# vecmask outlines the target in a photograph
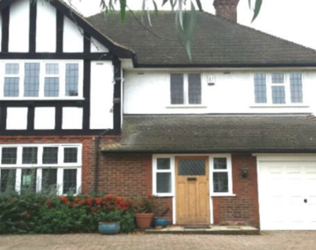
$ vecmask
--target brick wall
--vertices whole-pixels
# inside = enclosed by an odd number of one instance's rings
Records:
[[[239,155],[232,155],[233,181],[233,191],[236,197],[213,197],[214,216],[214,220],[215,224],[239,224],[237,223],[252,225],[258,227],[259,225],[259,209],[257,183],[257,179],[256,158],[250,155],[237,154]],[[249,172],[247,180],[242,178],[241,173],[242,168],[247,168]]]

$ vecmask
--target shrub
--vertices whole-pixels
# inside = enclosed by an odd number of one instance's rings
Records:
[[[112,195],[102,196],[51,196],[40,194],[24,194],[20,195],[14,194],[0,196],[0,234],[15,233],[48,233],[52,234],[63,233],[83,233],[96,232],[98,227],[98,222],[106,220],[111,221],[121,221],[121,232],[127,233],[134,230],[134,218],[130,202],[122,197],[116,197]]]

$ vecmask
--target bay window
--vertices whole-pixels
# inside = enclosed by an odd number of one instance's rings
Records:
[[[66,194],[71,193],[76,194],[79,192],[81,183],[82,147],[81,145],[55,144],[44,144],[39,145],[0,145],[0,156],[1,160],[0,169],[0,192],[5,192],[9,190],[14,190],[19,193],[30,192],[37,192],[56,191],[57,194]]]
[[[0,74],[4,76],[0,80],[0,87],[1,85],[0,97],[6,99],[45,99],[74,99],[83,98],[83,65],[81,61],[47,61],[27,60],[23,61],[16,60],[12,61],[2,61],[0,69]]]

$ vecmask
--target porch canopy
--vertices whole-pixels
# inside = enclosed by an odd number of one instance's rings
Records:
[[[276,115],[270,114],[254,115],[250,114],[232,115],[210,115],[124,115],[122,134],[120,143],[103,144],[102,151],[105,153],[316,153],[316,117],[308,114],[292,114]]]

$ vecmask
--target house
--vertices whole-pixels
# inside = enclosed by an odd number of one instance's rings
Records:
[[[197,13],[197,25],[192,42],[192,62],[188,58],[174,31],[174,13],[164,12],[152,17],[152,27],[146,23],[141,24],[131,15],[127,15],[127,24],[121,24],[119,15],[115,13],[104,16],[100,14],[85,19],[61,1],[57,0],[47,3],[24,0],[0,0],[0,7],[0,167],[1,193],[9,188],[10,175],[17,193],[28,187],[40,192],[47,184],[56,186],[58,194],[73,192],[102,192],[131,197],[152,194],[158,196],[161,211],[169,207],[168,215],[174,224],[210,224],[241,223],[259,227],[264,230],[316,230],[316,224],[316,106],[316,51],[238,24],[236,10],[239,0],[214,0],[217,16],[206,13]]]

